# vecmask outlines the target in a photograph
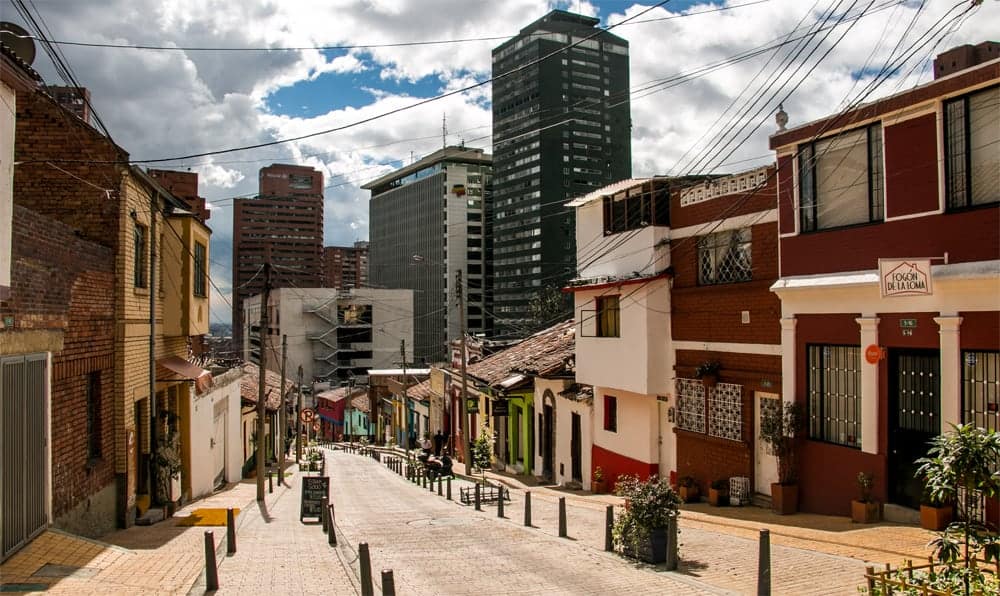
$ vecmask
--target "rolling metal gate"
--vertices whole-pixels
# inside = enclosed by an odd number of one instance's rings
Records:
[[[46,446],[47,434],[45,392],[47,379],[46,368],[47,354],[26,355],[0,358],[0,455],[2,459],[0,471],[0,527],[2,531],[2,548],[0,560],[4,560],[27,543],[46,527]]]

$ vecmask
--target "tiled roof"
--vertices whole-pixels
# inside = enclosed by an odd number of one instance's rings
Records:
[[[563,371],[568,360],[574,358],[575,340],[575,322],[571,319],[539,332],[504,350],[496,353],[468,367],[468,374],[491,385],[500,383],[516,374],[541,375],[549,375]]]
[[[559,392],[559,395],[573,401],[582,402],[592,402],[593,398],[593,387],[590,385],[577,383],[573,383],[563,391]]]
[[[433,391],[431,389],[431,385],[429,379],[412,386],[407,389],[407,394],[409,398],[424,400],[424,399],[428,399],[434,395]]]
[[[337,402],[347,398],[349,387],[343,386],[321,392],[316,394],[316,399],[324,399],[333,402]],[[365,389],[355,387],[353,393],[353,399],[355,400],[360,396],[367,396],[367,392]]]
[[[241,396],[243,400],[257,404],[259,392],[259,366],[252,363],[244,363],[242,367],[244,374],[241,378]],[[273,411],[278,409],[281,403],[281,395],[280,391],[281,379],[280,374],[267,370],[265,377],[265,408]],[[295,384],[286,378],[285,395],[294,390]]]

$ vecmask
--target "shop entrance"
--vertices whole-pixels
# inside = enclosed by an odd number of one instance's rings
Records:
[[[891,350],[889,364],[889,394],[888,481],[890,502],[915,509],[919,507],[923,484],[915,475],[919,466],[914,462],[926,455],[931,439],[940,434],[940,353],[935,350]]]

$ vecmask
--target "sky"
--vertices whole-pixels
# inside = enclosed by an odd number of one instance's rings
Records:
[[[444,142],[491,150],[490,88],[487,84],[412,108],[407,106],[490,79],[491,49],[555,7],[594,16],[630,44],[633,175],[737,172],[774,161],[766,139],[775,130],[774,113],[781,102],[792,126],[836,112],[861,97],[870,100],[930,81],[933,55],[954,46],[997,38],[1000,27],[1000,0],[988,0],[967,14],[971,0],[732,0],[725,2],[668,1],[659,6],[623,0],[79,0],[33,0],[26,4],[54,41],[175,48],[165,50],[57,45],[79,82],[90,89],[92,104],[113,138],[135,161],[168,159],[150,166],[199,172],[201,193],[211,205],[212,322],[230,322],[232,198],[256,193],[258,169],[272,163],[296,163],[316,168],[325,174],[325,244],[345,246],[368,237],[368,193],[359,186],[440,148]],[[340,129],[299,141],[187,159],[169,159],[283,140],[330,129]],[[34,65],[49,84],[63,84],[41,47]],[[0,19],[25,25],[9,0],[0,0]],[[875,78],[886,63],[900,66],[892,76]],[[824,25],[828,26],[804,41],[794,41]],[[750,59],[734,62],[730,58],[752,52]]]

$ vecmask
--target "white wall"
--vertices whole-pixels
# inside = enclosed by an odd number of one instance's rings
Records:
[[[190,391],[190,436],[183,438],[191,447],[191,497],[196,498],[210,494],[214,488],[214,466],[216,449],[225,449],[225,478],[227,482],[237,482],[241,479],[242,455],[242,443],[240,413],[240,379],[242,372],[236,369],[213,378],[214,384],[210,391],[202,395],[195,395]],[[215,412],[220,408],[226,419],[225,442],[213,444]]]
[[[659,444],[658,403],[655,396],[643,395],[606,387],[594,387],[593,430],[593,444],[623,456],[646,463],[659,463]],[[617,397],[617,432],[603,430],[605,394]]]
[[[666,241],[669,236],[669,228],[664,226],[648,226],[642,229],[604,236],[603,225],[603,201],[597,200],[576,209],[576,234],[578,277],[589,278],[600,276],[632,275],[634,273],[649,275],[664,270],[669,264],[669,245]],[[625,237],[629,237],[623,244],[618,245]],[[655,246],[662,241],[663,245]]]
[[[572,414],[579,414],[581,418],[581,453],[582,485],[583,489],[589,489],[591,480],[593,432],[593,408],[592,401],[580,402],[565,398],[558,394],[572,383],[567,380],[554,380],[535,378],[535,412],[537,416],[543,406],[542,397],[547,389],[551,390],[555,397],[555,428],[554,479],[557,484],[563,485],[572,481]],[[536,448],[535,467],[536,473],[540,473],[543,464],[540,449]],[[536,445],[541,445],[543,431],[535,420]]]
[[[12,209],[13,210],[12,186],[14,169],[15,115],[16,94],[13,89],[4,84],[0,84],[0,103],[3,107],[0,111],[0,156],[0,287],[9,287],[11,280]]]

